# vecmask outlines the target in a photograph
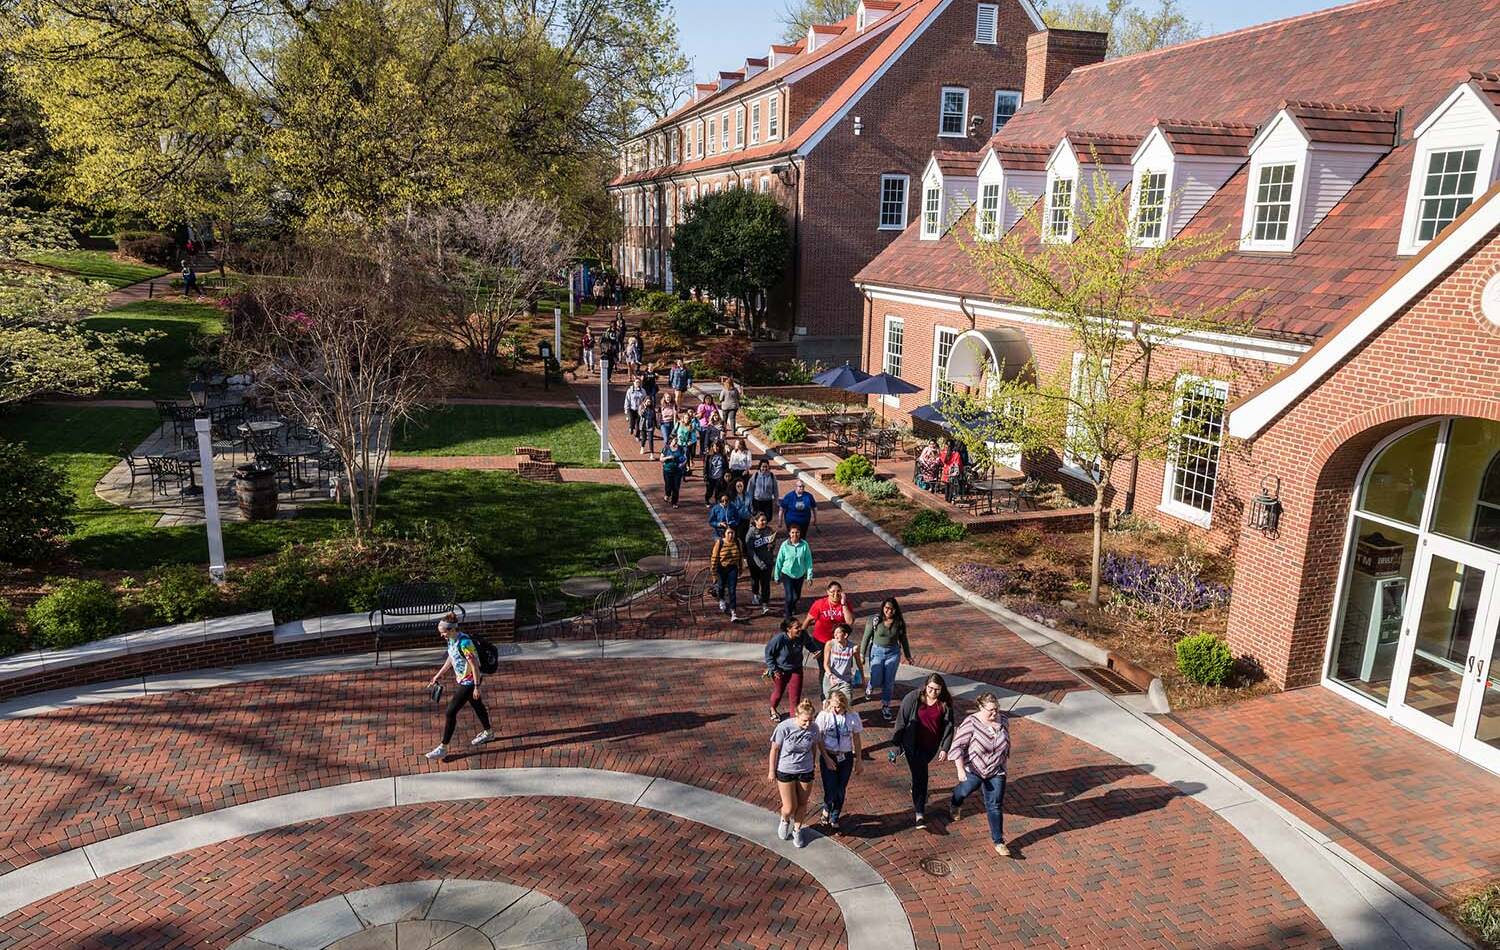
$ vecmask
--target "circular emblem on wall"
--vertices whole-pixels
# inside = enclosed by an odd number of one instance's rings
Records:
[[[1483,315],[1490,323],[1496,326],[1500,326],[1500,271],[1491,276],[1485,284],[1481,293],[1480,308]]]

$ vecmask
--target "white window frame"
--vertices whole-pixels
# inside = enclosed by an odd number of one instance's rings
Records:
[[[1017,90],[1001,89],[996,91],[994,107],[992,115],[992,134],[997,133],[1014,115],[1024,100],[1023,92]],[[1006,122],[1001,122],[1000,105],[1003,97],[1011,97],[1015,97],[1016,109],[1005,116]]]
[[[921,238],[926,239],[936,239],[941,235],[942,225],[943,187],[939,184],[924,184],[921,229]],[[936,198],[936,209],[931,207],[934,194]]]
[[[1054,176],[1047,181],[1043,220],[1044,228],[1044,240],[1049,243],[1068,243],[1073,240],[1077,197],[1077,181],[1071,177]],[[1057,186],[1066,183],[1068,187],[1068,204],[1066,214],[1066,231],[1060,234],[1054,226],[1057,207],[1055,199]]]
[[[749,129],[749,145],[758,145],[760,141],[761,119],[763,108],[761,100],[758,100],[751,105]]]
[[[1148,247],[1160,245],[1168,236],[1171,173],[1168,169],[1142,168],[1135,176],[1132,192],[1132,201],[1131,216],[1133,243],[1139,247]],[[1161,196],[1157,221],[1157,233],[1153,236],[1143,235],[1139,229],[1141,202],[1144,192],[1142,182],[1148,177],[1160,176],[1162,180]]]
[[[980,3],[976,8],[975,44],[994,45],[998,43],[998,4]],[[989,19],[989,34],[987,38],[984,33],[984,17],[987,12]]]
[[[704,119],[699,119],[696,124],[696,157],[702,160],[705,156],[706,128]]]
[[[885,317],[882,353],[882,371],[900,377],[903,360],[905,322],[903,317],[889,314]],[[889,406],[896,406],[899,402],[899,396],[885,395],[880,397],[882,402]],[[899,338],[895,340],[894,354],[892,348],[892,329],[898,330]]]
[[[945,86],[941,88],[940,99],[938,136],[950,138],[968,138],[967,131],[969,119],[969,91],[968,87]],[[950,93],[960,93],[962,97],[962,105],[960,126],[958,132],[951,132],[945,131],[946,121],[950,114],[947,110],[948,98]]]
[[[1181,442],[1168,458],[1164,469],[1162,498],[1158,510],[1180,520],[1205,528],[1211,527],[1214,501],[1224,460],[1224,444],[1227,433],[1228,399],[1229,387],[1227,382],[1186,374],[1177,381],[1177,404],[1175,412],[1174,426],[1179,426],[1187,387],[1211,388],[1221,403],[1218,439],[1211,441],[1200,436],[1188,436],[1183,438],[1207,445],[1212,453],[1215,469],[1208,509],[1201,509],[1174,498],[1180,456],[1183,448]]]
[[[767,97],[767,141],[777,141],[780,136],[780,113],[779,96],[773,94]]]
[[[770,179],[768,175],[762,175],[759,180],[759,191],[762,193],[768,193],[770,190]]]
[[[720,152],[727,153],[730,149],[730,135],[729,112],[725,111],[720,114]]]
[[[679,133],[674,130],[669,136],[669,142],[670,162],[675,165],[679,160],[680,149],[679,142]]]
[[[1093,480],[1083,466],[1084,460],[1074,455],[1071,450],[1064,450],[1061,471],[1089,484],[1094,484]],[[1084,352],[1073,352],[1072,359],[1069,386],[1070,395],[1077,399],[1076,394],[1083,386],[1082,371],[1086,357]],[[1110,360],[1106,359],[1101,362],[1100,373],[1097,382],[1107,384],[1110,367]],[[1072,433],[1078,424],[1074,420],[1074,414],[1070,406],[1066,423],[1069,442],[1072,438]],[[1089,466],[1097,467],[1099,463],[1097,459],[1088,462]],[[1100,396],[1108,395],[1101,392]]]
[[[710,156],[717,154],[717,120],[711,116],[707,121],[707,154]]]
[[[736,108],[735,113],[734,146],[737,150],[743,148],[745,144],[746,109],[743,105]]]
[[[939,404],[944,393],[942,388],[946,382],[946,371],[958,338],[964,331],[959,328],[939,324],[934,326],[933,343],[932,351],[933,355],[931,380],[928,392],[932,403]],[[948,333],[952,338],[948,345],[946,359],[943,354],[942,336]]]
[[[1298,241],[1303,203],[1306,188],[1307,154],[1305,148],[1299,156],[1278,156],[1252,161],[1247,178],[1244,217],[1244,230],[1241,242],[1241,250],[1273,252],[1291,252]],[[1255,238],[1256,220],[1259,206],[1258,197],[1262,175],[1267,168],[1290,166],[1292,171],[1286,236],[1280,240]]]
[[[878,201],[878,230],[892,230],[897,231],[904,230],[908,222],[908,215],[910,184],[910,176],[905,174],[881,174]],[[899,180],[902,192],[900,208],[899,223],[886,224],[885,219],[886,204],[885,197],[886,183]]]
[[[1431,239],[1423,239],[1419,236],[1422,208],[1426,200],[1425,189],[1431,157],[1436,154],[1466,151],[1478,151],[1477,165],[1474,186],[1468,197],[1469,201],[1464,210],[1488,189],[1493,180],[1495,159],[1494,136],[1488,135],[1487,140],[1466,140],[1454,137],[1420,144],[1413,161],[1410,184],[1398,253],[1414,254],[1429,243]]]
[[[1000,225],[1000,216],[1003,212],[1003,203],[1000,182],[980,182],[979,197],[975,220],[976,235],[985,240],[994,240],[999,237]],[[993,198],[992,207],[987,207],[991,202]]]

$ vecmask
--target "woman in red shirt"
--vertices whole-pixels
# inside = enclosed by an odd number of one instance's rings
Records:
[[[904,697],[895,721],[891,744],[905,754],[912,780],[912,797],[916,827],[925,827],[925,808],[928,796],[929,764],[935,756],[940,762],[946,759],[955,729],[953,701],[944,679],[939,673],[929,675],[920,689],[909,693]]]
[[[841,585],[836,581],[832,581],[827,585],[825,597],[815,600],[811,606],[806,619],[806,626],[811,628],[812,636],[819,643],[820,648],[833,639],[836,626],[840,624],[846,624],[852,627],[854,616],[852,609],[844,597]],[[822,694],[824,675],[823,663],[818,666],[819,695]]]

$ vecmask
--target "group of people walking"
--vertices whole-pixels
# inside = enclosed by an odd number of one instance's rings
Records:
[[[585,325],[580,347],[581,362],[586,373],[596,374],[602,371],[607,378],[611,378],[617,369],[623,368],[627,374],[633,377],[640,371],[645,350],[644,341],[638,330],[632,333],[628,330],[622,308],[619,308],[610,324],[596,338],[591,327]]]

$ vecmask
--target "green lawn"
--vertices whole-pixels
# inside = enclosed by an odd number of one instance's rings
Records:
[[[448,472],[401,472],[387,476],[380,496],[381,520],[399,527],[429,521],[449,524],[475,537],[480,552],[507,583],[508,591],[529,612],[528,576],[549,589],[572,574],[595,571],[611,564],[614,547],[622,548],[631,561],[663,549],[661,533],[637,494],[629,487],[583,483],[544,483],[522,480],[513,473],[496,471],[456,471]],[[0,416],[0,438],[29,442],[31,449],[63,468],[80,505],[69,549],[85,567],[139,572],[161,564],[207,563],[206,537],[202,527],[155,528],[156,515],[113,506],[93,494],[93,484],[119,460],[121,447],[134,447],[154,430],[158,421],[154,410],[31,405]],[[224,524],[226,552],[230,559],[267,555],[292,542],[331,536],[347,528],[347,508],[329,503],[302,510],[296,518],[269,522]]]
[[[152,265],[124,262],[115,258],[107,250],[60,250],[34,253],[26,258],[32,262],[74,274],[87,279],[105,282],[115,289],[169,273],[165,269]]]
[[[554,460],[561,464],[598,468],[599,437],[596,429],[580,409],[570,407],[450,405],[430,410],[408,423],[398,426],[393,443],[393,453],[397,455],[454,456],[511,455],[518,444],[551,448]]]
[[[105,396],[139,398],[155,397],[186,399],[186,387],[195,375],[184,366],[187,360],[196,354],[194,342],[199,336],[216,335],[223,332],[223,313],[217,307],[176,301],[143,301],[122,307],[83,321],[89,328],[100,330],[159,330],[163,335],[138,348],[151,363],[151,373],[143,382],[144,389],[106,393]]]

